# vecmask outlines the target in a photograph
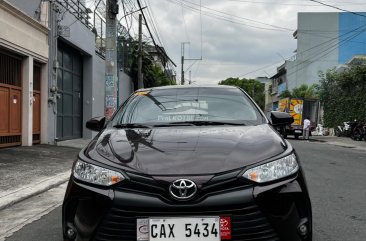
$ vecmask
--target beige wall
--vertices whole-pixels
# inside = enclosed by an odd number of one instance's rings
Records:
[[[13,50],[20,52],[24,55],[30,55],[41,61],[46,62],[48,58],[48,29],[30,17],[19,10],[12,6],[6,1],[0,0],[0,45]]]
[[[32,145],[32,141],[33,95],[33,65],[35,61],[41,64],[41,143],[46,143],[47,139],[47,129],[48,77],[48,72],[47,67],[49,55],[48,34],[49,29],[40,23],[30,17],[4,0],[0,0],[0,47],[10,51],[14,52],[18,55],[23,57],[22,68],[21,72],[22,80],[22,145],[27,146]]]

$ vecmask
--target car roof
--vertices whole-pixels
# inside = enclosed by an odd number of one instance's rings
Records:
[[[136,92],[145,91],[155,90],[174,89],[189,89],[206,88],[210,88],[229,89],[237,89],[239,88],[235,86],[221,85],[216,85],[212,84],[212,85],[207,84],[205,85],[174,85],[155,87],[149,88],[145,88],[136,90]]]

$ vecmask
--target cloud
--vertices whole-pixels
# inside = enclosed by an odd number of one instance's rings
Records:
[[[202,50],[202,61],[185,61],[186,79],[188,79],[190,70],[192,80],[200,84],[214,84],[229,77],[237,77],[247,73],[246,78],[254,78],[258,76],[269,76],[275,73],[277,65],[280,65],[283,59],[291,56],[296,48],[296,42],[293,38],[292,33],[297,27],[297,12],[302,11],[333,11],[334,9],[303,0],[285,0],[281,1],[263,0],[258,1],[250,0],[226,0],[202,0],[202,11],[200,16],[199,6],[200,0],[145,0],[154,16],[154,20],[158,26],[158,30],[166,50],[171,59],[177,64],[177,80],[180,80],[181,48],[183,42],[191,42],[185,45],[185,58],[200,58]],[[353,5],[343,6],[350,10],[360,11],[361,6],[365,9],[365,5],[356,5],[360,0],[352,0]],[[280,30],[273,26],[288,28]],[[202,49],[201,47],[201,25],[202,27]]]

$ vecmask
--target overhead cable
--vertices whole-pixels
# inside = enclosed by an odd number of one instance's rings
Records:
[[[327,4],[326,3],[315,0],[308,0],[310,1],[318,3],[322,5],[330,7],[341,11],[350,13],[358,16],[365,17],[366,17],[366,15],[361,14],[356,12],[354,12],[344,9],[338,7],[333,5]]]

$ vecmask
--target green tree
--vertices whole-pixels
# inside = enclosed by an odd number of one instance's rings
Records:
[[[286,90],[280,94],[280,98],[288,98],[288,97],[292,98],[311,99],[318,99],[318,92],[319,86],[315,84],[314,84],[310,86],[304,84],[296,88],[295,87],[292,91]]]
[[[324,108],[324,125],[330,127],[335,127],[346,121],[355,120],[359,120],[364,121],[366,118],[366,110],[365,106],[366,100],[366,65],[361,66],[354,66],[339,74],[334,68],[325,72],[327,73],[320,72],[320,77],[319,96]]]
[[[265,103],[265,101],[264,84],[256,80],[252,79],[248,79],[242,78],[244,79],[234,78],[231,77],[221,81],[220,80],[219,85],[225,85],[236,86],[241,88],[248,93],[261,108],[264,109]]]
[[[171,81],[162,70],[159,66],[155,65],[152,65],[148,70],[144,79],[144,81],[145,87],[149,87],[162,86],[170,85],[172,84]]]
[[[294,88],[292,91],[292,98],[312,99],[316,99],[318,96],[317,89],[317,85],[315,84],[309,86],[305,84],[303,84],[297,88]]]
[[[160,86],[171,85],[175,85],[176,83],[170,80],[164,72],[154,61],[152,56],[147,53],[148,45],[144,42],[142,46],[143,47],[142,64],[142,70],[144,86],[146,88]],[[138,71],[138,55],[139,57],[138,48],[138,41],[134,41],[130,43],[129,52],[130,50],[130,60],[129,58],[131,68],[130,75],[134,82],[134,88],[137,89]]]
[[[292,95],[291,91],[287,90],[283,91],[279,96],[281,98],[291,98],[292,96]]]

